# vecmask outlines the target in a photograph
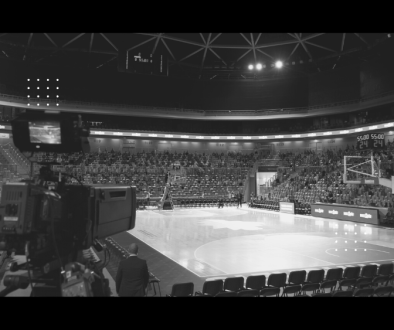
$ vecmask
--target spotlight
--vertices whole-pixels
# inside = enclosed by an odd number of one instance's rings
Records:
[[[37,95],[37,99],[38,98],[41,96]]]
[[[30,79],[27,79],[27,81],[30,81]]]
[[[39,79],[36,80],[39,81]]]
[[[49,103],[46,105],[49,106]]]
[[[49,87],[46,88],[49,89]]]
[[[59,106],[58,102],[56,105],[57,106]]]
[[[30,89],[30,87],[27,87],[27,89]]]
[[[30,95],[29,95],[26,97],[30,98]]]
[[[37,103],[37,106],[39,106],[39,103]]]
[[[281,68],[283,66],[283,62],[281,61],[277,61],[275,64],[276,68]]]
[[[37,89],[40,89],[38,86]]]
[[[56,89],[59,89],[59,87],[56,87]]]
[[[59,96],[60,95],[55,96],[58,98]]]
[[[49,81],[49,79],[46,80]]]
[[[59,81],[59,79],[56,79],[56,81]]]
[[[49,98],[49,95],[47,95],[47,98]]]
[[[30,103],[29,103],[26,105],[30,106]]]
[[[251,64],[248,66],[249,70],[253,70],[254,66]]]
[[[259,62],[256,66],[256,67],[257,70],[261,70],[262,68],[262,66]]]

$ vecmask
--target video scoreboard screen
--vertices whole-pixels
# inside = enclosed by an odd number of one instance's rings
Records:
[[[375,150],[376,149],[380,149],[385,147],[385,137],[384,133],[368,133],[361,135],[357,136],[357,141],[356,145],[358,150],[364,150],[371,149]]]

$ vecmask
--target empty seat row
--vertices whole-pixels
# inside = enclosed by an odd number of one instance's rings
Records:
[[[245,281],[243,276],[225,278],[225,280],[219,279],[204,282],[202,290],[194,293],[194,283],[188,283],[174,284],[170,296],[174,297],[181,296],[202,296],[215,297],[238,296],[278,296],[286,297],[290,295],[299,296],[309,296],[308,292],[314,297],[332,296],[336,297],[345,296],[390,296],[394,289],[394,287],[387,284],[394,282],[394,263],[381,264],[378,269],[377,265],[368,265],[360,267],[334,268],[328,269],[327,274],[323,269],[319,270],[312,270],[307,273],[305,270],[293,271],[288,274],[284,273],[278,273],[270,274],[267,280],[265,275],[256,275],[248,276]]]

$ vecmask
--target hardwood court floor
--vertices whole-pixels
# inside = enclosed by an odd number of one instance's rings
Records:
[[[394,229],[385,228],[357,223],[252,209],[245,207],[238,209],[233,206],[223,209],[211,208],[177,209],[173,211],[137,211],[136,227],[128,233],[201,278],[221,278],[234,275],[265,274],[273,272],[301,269],[324,268],[360,264],[394,262]]]

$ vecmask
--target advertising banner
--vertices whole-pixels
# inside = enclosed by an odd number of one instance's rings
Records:
[[[278,166],[258,166],[258,172],[277,172],[277,170]]]
[[[294,211],[294,203],[284,202],[280,202],[280,212],[284,213],[288,213],[292,214],[296,213]]]
[[[376,209],[359,207],[355,207],[351,205],[322,204],[321,204],[320,203],[316,204],[311,204],[311,215],[317,217],[341,220],[346,220],[365,223],[372,224],[379,224],[378,214],[380,210]]]

